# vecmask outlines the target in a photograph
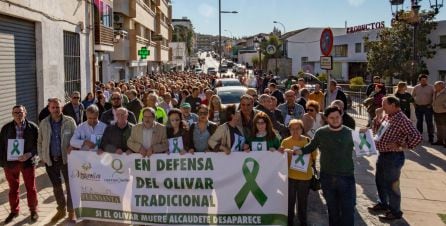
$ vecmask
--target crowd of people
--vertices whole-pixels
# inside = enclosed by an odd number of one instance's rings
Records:
[[[353,157],[354,149],[352,132],[355,128],[355,121],[346,111],[346,96],[337,86],[336,81],[331,81],[325,96],[319,85],[310,93],[302,79],[297,84],[287,83],[285,92],[280,91],[271,76],[266,76],[257,88],[249,88],[246,94],[241,97],[239,105],[223,106],[221,100],[214,92],[216,78],[205,75],[195,75],[184,71],[142,77],[126,82],[95,83],[95,92],[88,93],[82,101],[80,92],[73,92],[70,101],[64,105],[59,98],[48,98],[48,105],[40,112],[38,125],[26,119],[26,108],[20,104],[12,108],[13,121],[3,126],[0,136],[0,163],[4,168],[10,189],[9,198],[11,212],[4,224],[11,222],[19,213],[18,197],[19,173],[23,174],[32,221],[38,220],[35,178],[35,167],[38,159],[43,162],[54,189],[54,195],[58,206],[52,222],[65,218],[67,213],[70,220],[76,219],[70,196],[67,155],[72,151],[95,151],[100,155],[105,152],[119,154],[138,154],[146,158],[156,154],[178,153],[184,155],[200,152],[221,152],[228,154],[235,152],[270,151],[288,155],[289,179],[288,225],[295,225],[296,201],[299,225],[307,225],[307,203],[314,164],[320,155],[320,181],[323,195],[327,203],[330,225],[354,225],[356,198]],[[377,162],[376,183],[380,202],[369,209],[382,214],[381,219],[393,220],[402,218],[401,197],[398,183],[404,160],[404,151],[415,148],[421,141],[422,126],[417,123],[418,131],[407,117],[407,105],[412,99],[406,96],[404,85],[398,85],[398,93],[385,96],[383,85],[377,81],[373,86],[374,102],[379,105],[375,110],[370,125],[376,135],[375,143],[380,154]],[[433,139],[432,121],[428,117],[433,110],[436,121],[438,144],[445,144],[446,95],[443,82],[435,82],[435,88],[426,85],[426,75],[421,75],[419,87],[415,87],[413,95],[418,119],[424,115],[428,124],[429,139]],[[24,154],[16,161],[9,161],[5,158],[9,139],[24,139]],[[297,155],[308,155],[311,162],[306,169],[299,171],[290,167],[291,158]],[[62,175],[65,182],[67,197],[65,198],[62,185]]]

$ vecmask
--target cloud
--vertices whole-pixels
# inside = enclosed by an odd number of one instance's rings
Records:
[[[353,6],[358,6],[362,5],[365,1],[366,0],[348,0],[349,4]]]
[[[215,8],[208,4],[204,3],[205,4],[201,4],[198,8],[198,11],[200,15],[206,18],[209,18],[217,14],[216,10],[217,11]]]

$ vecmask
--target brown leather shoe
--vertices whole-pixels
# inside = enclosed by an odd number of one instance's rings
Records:
[[[77,219],[74,211],[68,211],[68,220],[74,222],[76,222]]]

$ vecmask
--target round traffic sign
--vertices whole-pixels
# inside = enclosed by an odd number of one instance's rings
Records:
[[[273,45],[268,45],[266,48],[266,52],[271,55],[275,53],[276,51],[276,47]]]
[[[329,56],[332,50],[333,44],[333,34],[330,28],[326,28],[322,31],[320,39],[320,47],[321,51],[324,56]]]

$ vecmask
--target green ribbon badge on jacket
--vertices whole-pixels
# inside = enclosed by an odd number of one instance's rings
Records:
[[[14,155],[15,152],[17,155],[20,155],[20,152],[18,148],[19,148],[19,142],[18,140],[14,140],[13,145],[13,147],[11,151],[11,155]]]
[[[370,150],[371,146],[371,145],[367,140],[366,134],[360,134],[359,136],[361,143],[360,141],[359,148],[362,149],[363,149],[363,146],[366,145]]]
[[[243,164],[242,171],[246,181],[245,183],[236,195],[235,197],[235,201],[239,209],[242,207],[249,193],[251,192],[254,197],[261,206],[263,206],[266,202],[268,198],[265,194],[261,189],[255,180],[259,171],[260,167],[258,162],[255,159],[251,158],[246,158]],[[252,171],[249,170],[248,165],[249,161],[253,163]]]

